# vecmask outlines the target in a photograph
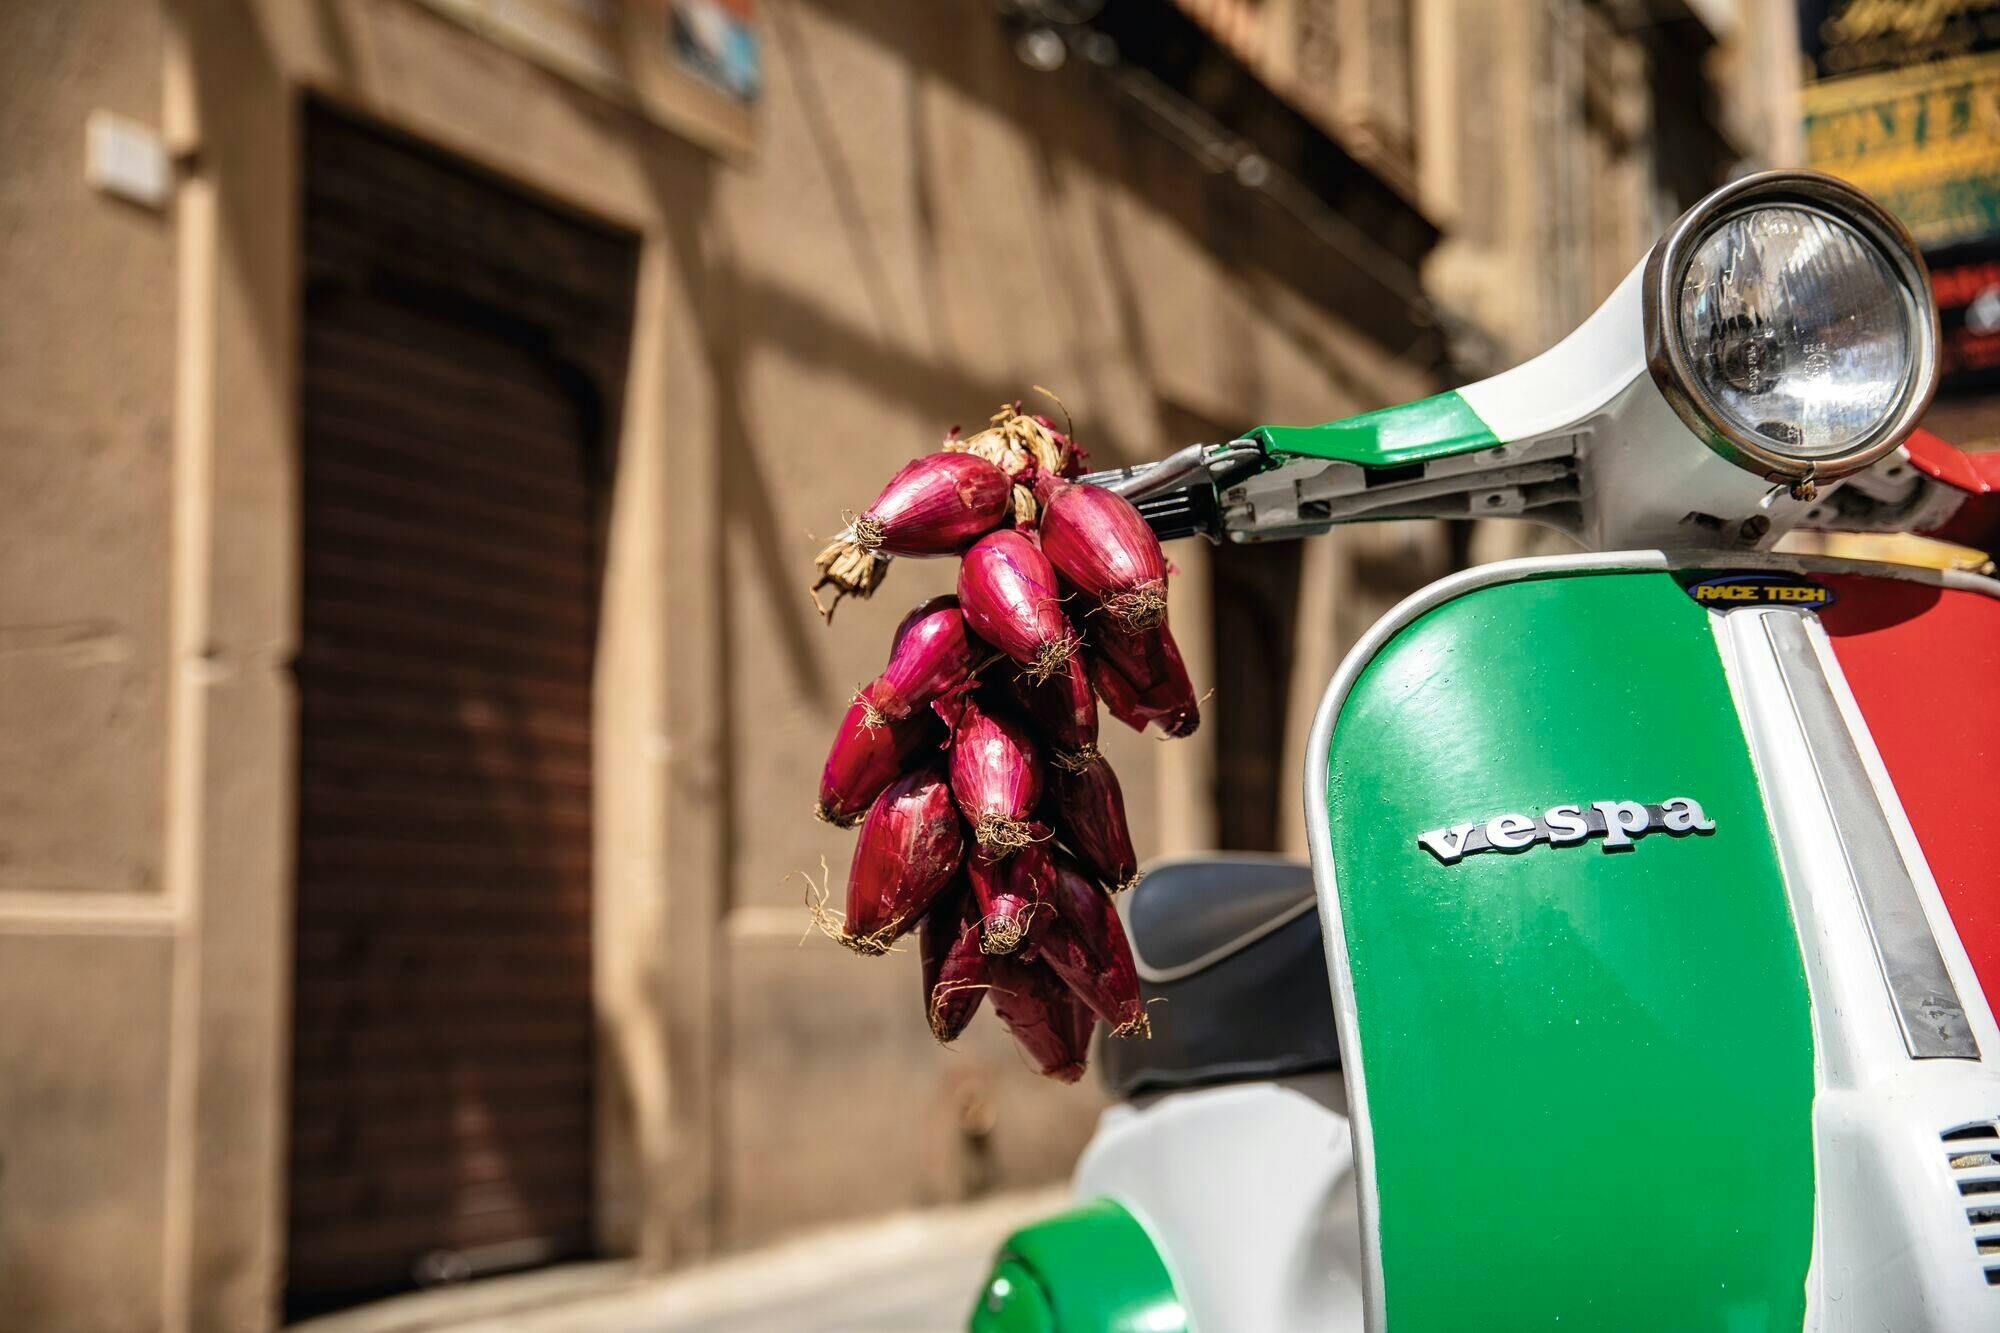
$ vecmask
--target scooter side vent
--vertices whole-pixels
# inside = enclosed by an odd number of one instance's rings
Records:
[[[1984,1264],[1983,1274],[1988,1285],[2000,1289],[2000,1119],[1965,1123],[1943,1131],[1940,1136],[1959,1195],[1965,1201],[1966,1219],[1972,1230],[1975,1253]]]

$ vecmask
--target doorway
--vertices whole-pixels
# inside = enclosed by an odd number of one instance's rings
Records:
[[[301,386],[301,592],[296,930],[286,1306],[292,1317],[423,1285],[579,1256],[592,1248],[591,707],[605,497],[629,340],[637,252],[634,240],[529,197],[446,156],[311,103],[305,110]]]

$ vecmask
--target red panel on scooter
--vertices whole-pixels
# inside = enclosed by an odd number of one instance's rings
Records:
[[[1995,856],[1990,836],[2000,827],[2000,710],[1990,702],[1993,683],[2000,680],[2000,600],[1982,593],[1899,580],[1850,575],[1825,577],[1838,599],[1820,615],[1990,1005],[2000,1008],[2000,857]]]

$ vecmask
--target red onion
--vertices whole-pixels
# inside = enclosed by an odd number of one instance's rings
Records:
[[[949,1043],[962,1033],[978,1009],[985,990],[985,957],[980,944],[979,915],[968,886],[961,878],[948,885],[925,915],[920,932],[920,948],[927,1017],[934,1037],[941,1043]]]
[[[1118,915],[1108,898],[1068,858],[1058,858],[1044,919],[1037,926],[1035,952],[1119,1036],[1146,1032],[1147,1023],[1132,952]]]
[[[835,590],[833,605],[819,608],[829,618],[843,595],[869,596],[881,579],[887,555],[934,556],[955,553],[982,533],[992,530],[1011,514],[1013,482],[997,465],[970,453],[940,452],[915,459],[896,474],[865,513],[851,520],[847,529],[814,559],[820,577],[812,588],[817,606],[819,589],[831,585]]]
[[[928,716],[919,714],[885,724],[871,720],[873,706],[857,698],[843,718],[823,769],[815,816],[838,827],[848,827],[859,821],[882,791],[904,770],[912,756],[938,736],[938,729]]]
[[[916,923],[961,865],[963,846],[962,830],[943,774],[934,766],[922,767],[893,782],[875,801],[863,822],[849,872],[846,920],[838,938],[858,953],[879,954]]]
[[[872,710],[869,720],[874,723],[905,718],[970,679],[986,652],[968,633],[954,597],[942,597],[924,603],[898,627],[890,661],[883,673],[861,691],[859,700]]]
[[[1135,689],[1108,663],[1093,654],[1089,662],[1089,669],[1094,688],[1115,719],[1142,733],[1151,721],[1151,716],[1142,705]]]
[[[1079,1062],[1087,1059],[1090,1043],[1099,1021],[1098,1015],[1072,990],[1069,995],[1071,1024],[1070,1029],[1071,1048],[1078,1053]]]
[[[1048,829],[1034,825],[1035,840],[995,864],[975,855],[967,859],[966,868],[981,921],[981,948],[991,956],[1016,951],[1026,937],[1055,879],[1054,861],[1048,845]]]
[[[1134,729],[1143,731],[1149,723],[1158,722],[1168,737],[1190,735],[1200,724],[1199,705],[1179,650],[1165,623],[1138,631],[1127,631],[1108,623],[1094,629],[1090,679],[1112,714]]]
[[[911,609],[898,625],[892,636],[891,651],[892,660],[900,649],[904,639],[911,630],[932,614],[947,607],[957,609],[957,597],[952,594],[943,594],[927,599]]]
[[[853,541],[864,549],[905,556],[939,556],[953,553],[1005,520],[1011,500],[1011,486],[1004,472],[989,462],[966,453],[940,452],[914,459],[892,478],[871,506],[851,524]]]
[[[1165,559],[1159,542],[1139,512],[1124,498],[1101,487],[1060,482],[1036,491],[1043,504],[1038,524],[1042,551],[1063,579],[1078,590],[1123,629],[1142,630],[1163,622],[1167,612]]]
[[[1062,611],[1055,571],[1030,539],[1018,531],[1002,530],[980,539],[962,558],[957,588],[962,614],[975,634],[1027,668],[1034,679],[1043,680],[1057,673],[1075,652],[1078,641]]]
[[[1094,654],[1116,670],[1138,695],[1149,697],[1186,680],[1187,674],[1178,646],[1169,630],[1159,625],[1133,632],[1108,623],[1094,627],[1091,641]],[[1192,688],[1188,685],[1187,692],[1192,697]]]
[[[1017,674],[1011,683],[1012,694],[1042,740],[1052,748],[1051,762],[1061,764],[1065,755],[1094,755],[1098,734],[1097,700],[1084,658],[1080,654],[1071,657],[1056,674],[1041,682]]]
[[[1093,751],[1080,761],[1059,759],[1052,765],[1050,777],[1050,803],[1065,844],[1075,853],[1082,865],[1113,892],[1127,887],[1137,875],[1137,860],[1128,825],[1121,787],[1109,761]]]
[[[1024,728],[1010,719],[987,712],[976,698],[967,695],[953,731],[948,768],[952,790],[961,813],[973,827],[978,846],[978,859],[996,861],[1034,840],[1034,831],[1028,820],[1041,796],[1043,781],[1040,759]]]
[[[987,965],[992,1007],[1040,1074],[1071,1084],[1080,1078],[1086,1068],[1088,1029],[1077,1016],[1078,1002],[1060,979],[1045,965],[1008,958],[988,958]]]

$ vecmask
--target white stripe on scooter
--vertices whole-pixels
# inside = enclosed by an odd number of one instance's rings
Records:
[[[1973,1290],[1964,1219],[1936,1136],[1943,1126],[1990,1111],[2000,1084],[1982,1063],[1959,1060],[1912,1060],[1894,1010],[1868,922],[1816,764],[1814,742],[1801,725],[1765,622],[1773,616],[1803,620],[1821,676],[1834,696],[1981,1050],[2000,1053],[1994,1022],[1908,821],[1818,620],[1791,610],[1745,608],[1712,613],[1711,623],[1767,805],[1797,929],[1812,1005],[1815,1046],[1815,1219],[1805,1327],[1813,1331],[1900,1327],[1914,1310],[1930,1305],[1932,1314],[1990,1294]],[[1826,559],[1769,557],[1757,562],[1810,573],[1850,572],[1967,586],[1933,573]],[[1884,1281],[1881,1264],[1891,1254],[1908,1254],[1900,1281]],[[1979,590],[2000,595],[2000,587],[1978,579]],[[1822,764],[1835,747],[1820,743]],[[1957,1327],[1948,1314],[1936,1327]]]
[[[1645,262],[1642,258],[1589,318],[1553,347],[1530,360],[1487,379],[1460,387],[1456,392],[1502,443],[1538,438],[1551,432],[1572,431],[1604,409],[1630,385],[1646,375],[1641,289]]]
[[[1821,786],[1814,754],[1794,712],[1763,621],[1772,615],[1802,619],[1823,677],[1834,698],[1905,867],[1978,1047],[1990,1057],[2000,1053],[2000,1033],[1911,825],[1819,620],[1791,610],[1745,608],[1711,612],[1711,622],[1770,811],[1806,954],[1816,1013],[1826,1007],[1843,1012],[1856,1031],[1841,1034],[1841,1062],[1829,1067],[1830,1086],[1853,1086],[1906,1065],[1910,1058],[1886,990],[1873,938]],[[1859,573],[1932,582],[1932,572],[1833,560],[1794,558],[1786,566],[1803,573]],[[1950,584],[2000,597],[2000,583],[1968,577]]]

